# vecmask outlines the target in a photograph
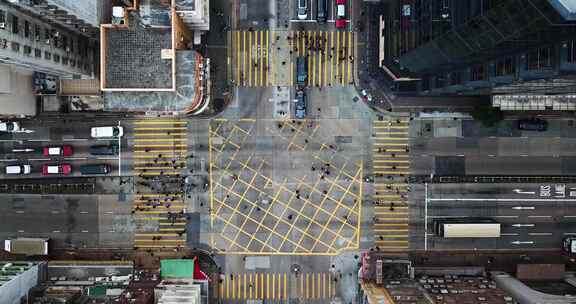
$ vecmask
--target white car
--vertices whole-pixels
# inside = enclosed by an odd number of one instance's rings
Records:
[[[298,0],[298,19],[303,20],[307,19],[307,13],[308,9],[307,8],[307,4],[308,0]]]
[[[6,122],[0,121],[0,132],[16,132],[21,130],[20,125],[18,122]]]
[[[5,169],[6,174],[12,175],[29,174],[31,173],[31,165],[8,165],[10,166],[6,166]]]
[[[124,133],[123,128],[122,126],[107,126],[103,127],[92,127],[91,130],[91,137],[94,138],[115,138],[122,137]]]

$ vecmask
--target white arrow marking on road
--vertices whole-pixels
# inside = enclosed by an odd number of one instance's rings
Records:
[[[523,191],[520,189],[513,189],[513,193],[514,192],[518,194],[536,194],[536,192],[534,191]]]
[[[510,243],[516,245],[527,244],[534,244],[534,242],[532,241],[514,241]]]
[[[517,210],[533,210],[536,208],[532,206],[514,206],[516,207],[512,207],[512,209]]]
[[[533,227],[536,225],[532,224],[514,224],[511,226],[516,227]]]
[[[35,150],[30,148],[26,148],[24,149],[12,149],[12,152],[32,152]]]

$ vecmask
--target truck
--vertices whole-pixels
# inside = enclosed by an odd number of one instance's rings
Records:
[[[49,249],[49,238],[14,238],[5,240],[4,245],[4,250],[11,253],[16,254],[23,254],[28,256],[41,255],[48,255]]]

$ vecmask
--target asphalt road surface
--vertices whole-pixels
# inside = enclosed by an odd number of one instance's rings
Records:
[[[100,121],[96,122],[82,121],[69,122],[61,121],[48,122],[37,120],[21,121],[23,129],[30,130],[30,133],[0,133],[0,161],[2,167],[0,173],[0,178],[36,178],[42,176],[42,165],[47,164],[69,164],[73,167],[70,176],[80,176],[79,166],[87,164],[110,164],[112,168],[110,175],[119,175],[118,167],[123,165],[119,159],[122,155],[122,147],[126,147],[126,137],[120,140],[107,138],[101,138],[95,139],[90,137],[90,128],[96,126],[104,126],[117,125],[119,121]],[[90,147],[96,145],[108,145],[115,144],[120,146],[120,155],[90,155]],[[60,147],[64,145],[70,145],[73,149],[73,154],[69,156],[43,156],[43,147]],[[29,163],[32,168],[32,173],[28,175],[6,175],[5,166]]]
[[[454,119],[449,117],[438,119],[415,119],[411,125],[411,132],[412,174],[461,175],[563,175],[576,174],[576,143],[573,120],[567,119],[549,120],[549,129],[544,132],[537,132],[521,131],[516,128],[516,120],[506,120],[491,128],[484,127],[478,122],[466,119]]]
[[[531,249],[558,250],[564,237],[576,234],[576,185],[561,184],[434,184],[432,185],[417,185],[412,193],[411,220],[411,248],[419,250],[527,250]],[[501,224],[501,238],[444,238],[434,235],[432,224],[434,220],[445,218],[467,218],[470,217],[484,217],[493,219]]]
[[[7,239],[17,237],[46,237],[52,240],[52,246],[59,248],[82,247],[94,248],[99,247],[131,247],[131,226],[130,215],[131,205],[130,201],[120,202],[116,195],[6,195],[2,197],[3,204],[0,205],[0,239]]]

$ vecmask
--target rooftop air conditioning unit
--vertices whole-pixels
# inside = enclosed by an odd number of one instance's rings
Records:
[[[70,53],[69,52],[71,51],[70,47],[66,47],[66,52]]]
[[[6,23],[4,22],[0,22],[0,29],[5,29],[6,27]]]
[[[46,39],[45,43],[48,45],[52,44],[51,43],[51,39]]]

